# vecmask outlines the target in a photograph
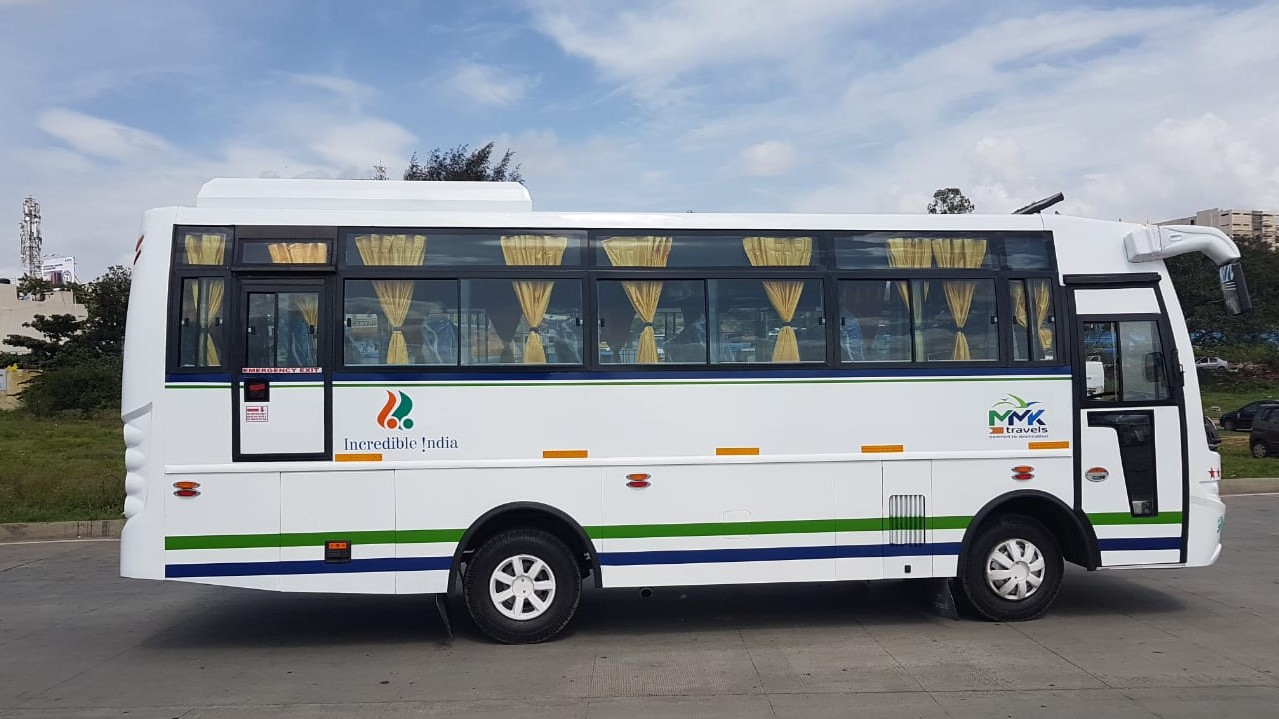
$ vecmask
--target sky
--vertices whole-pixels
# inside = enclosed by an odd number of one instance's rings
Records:
[[[936,188],[959,187],[982,212],[1003,213],[1060,190],[1063,214],[1157,222],[1214,207],[1279,211],[1279,2],[1122,1],[1076,4],[1054,0],[516,0],[333,2],[322,0],[121,0],[0,0],[0,228],[0,277],[18,276],[18,226],[25,195],[42,203],[45,254],[76,256],[82,280],[129,261],[145,209],[192,202],[202,183],[213,177],[363,178],[379,162],[397,177],[413,152],[492,142],[513,150],[538,210],[922,213]]]

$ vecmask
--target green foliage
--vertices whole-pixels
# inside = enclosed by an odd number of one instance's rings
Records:
[[[36,277],[29,275],[25,275],[19,281],[17,287],[17,295],[31,297],[42,300],[53,291],[53,287],[52,283],[40,277]]]
[[[85,285],[75,285],[75,295],[86,308],[88,316],[84,321],[69,315],[38,316],[24,325],[42,333],[44,337],[34,338],[11,334],[4,341],[8,345],[29,350],[26,354],[5,355],[4,359],[14,359],[24,367],[38,369],[97,363],[119,357],[122,353],[131,277],[130,269],[121,266],[112,266],[98,279]],[[30,287],[39,289],[33,280]]]
[[[28,412],[39,417],[50,417],[65,413],[78,413],[82,416],[88,416],[106,410],[118,410],[121,392],[122,362],[119,357],[84,361],[56,366],[45,370],[28,381],[19,396]]]
[[[927,213],[932,214],[965,214],[974,212],[976,206],[957,188],[952,187],[939,189],[934,193],[933,198],[927,207]]]
[[[420,162],[416,152],[412,155],[409,166],[403,173],[403,180],[454,181],[500,181],[523,182],[519,164],[511,166],[515,151],[508,149],[497,163],[493,165],[492,156],[495,143],[491,142],[473,152],[465,144],[443,151],[438,148],[433,149],[424,164]]]
[[[1253,311],[1233,317],[1225,312],[1216,268],[1211,260],[1199,253],[1178,256],[1167,259],[1167,266],[1185,316],[1192,341],[1198,346],[1213,348],[1212,352],[1233,361],[1235,359],[1216,349],[1224,345],[1246,345],[1275,340],[1279,325],[1279,251],[1261,239],[1237,237],[1235,241],[1239,245],[1243,267],[1253,306]]]
[[[53,419],[36,417],[23,410],[0,412],[0,522],[23,522],[107,519],[121,517],[124,494],[122,487],[124,472],[119,417],[102,414],[87,418],[63,415]]]

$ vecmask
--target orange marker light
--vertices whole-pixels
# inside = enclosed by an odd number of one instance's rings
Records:
[[[173,485],[176,489],[185,490],[193,490],[198,488],[201,486],[198,482],[190,481],[181,481],[173,483]]]

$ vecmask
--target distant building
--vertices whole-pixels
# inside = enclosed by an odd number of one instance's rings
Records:
[[[88,310],[82,305],[75,302],[71,292],[56,290],[46,296],[43,301],[18,299],[16,284],[0,282],[0,351],[7,352],[26,351],[8,345],[3,341],[10,335],[22,335],[32,337],[41,337],[40,333],[22,325],[33,320],[36,314],[48,316],[59,314],[69,314],[79,319],[86,319]]]
[[[1197,212],[1194,216],[1170,220],[1158,223],[1162,225],[1194,225],[1214,227],[1232,237],[1259,237],[1272,245],[1279,242],[1276,225],[1276,214],[1259,210],[1245,211],[1215,208]]]

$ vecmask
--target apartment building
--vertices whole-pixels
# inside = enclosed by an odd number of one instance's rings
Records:
[[[1279,242],[1276,225],[1276,217],[1274,213],[1257,210],[1246,211],[1214,208],[1197,212],[1194,216],[1169,220],[1157,224],[1164,225],[1195,225],[1215,227],[1231,237],[1260,237],[1272,245]]]

